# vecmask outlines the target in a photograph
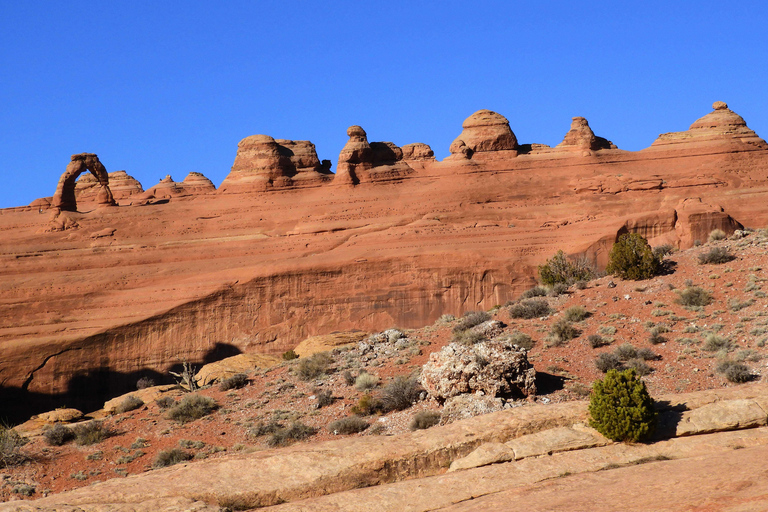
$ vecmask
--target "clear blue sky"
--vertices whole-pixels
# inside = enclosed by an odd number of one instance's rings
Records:
[[[0,1],[0,174],[0,207],[19,206],[51,194],[72,153],[96,152],[109,171],[126,170],[148,189],[169,173],[179,182],[191,171],[202,172],[218,186],[232,166],[239,140],[254,133],[315,142],[319,157],[335,163],[350,124],[363,125],[371,141],[430,143],[439,159],[445,157],[466,116],[487,107],[506,116],[521,143],[558,144],[566,132],[572,116],[585,116],[596,133],[631,151],[648,147],[659,133],[686,129],[697,118],[709,112],[713,100],[726,101],[760,135],[768,138],[768,1],[708,1],[622,2],[532,1],[337,2],[247,1],[202,2],[196,1]]]

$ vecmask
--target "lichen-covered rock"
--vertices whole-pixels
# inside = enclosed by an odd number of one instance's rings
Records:
[[[433,397],[441,401],[460,394],[481,392],[489,396],[525,396],[536,393],[535,370],[528,360],[526,350],[518,347],[505,340],[499,341],[485,341],[469,346],[453,343],[444,347],[441,351],[431,354],[429,360],[422,369],[421,382],[426,391]]]

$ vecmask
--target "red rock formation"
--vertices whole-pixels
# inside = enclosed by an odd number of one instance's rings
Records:
[[[507,158],[516,156],[517,140],[509,125],[509,121],[504,116],[489,110],[479,110],[466,119],[462,125],[463,131],[452,143],[450,149],[452,159],[458,159],[473,158],[477,159],[492,158]]]
[[[115,200],[118,201],[144,192],[140,183],[136,179],[129,175],[123,170],[108,174],[109,180],[109,187]],[[89,174],[82,174],[76,183],[75,192],[76,198],[78,203],[86,203],[95,201],[98,195],[100,187],[98,181],[94,175]]]
[[[586,119],[582,117],[574,117],[569,131],[565,136],[563,141],[555,147],[558,149],[575,150],[584,152],[595,151],[603,149],[618,149],[613,143],[601,137],[597,137],[590,128]]]
[[[199,194],[212,193],[216,191],[216,188],[210,180],[201,173],[197,172],[190,172],[185,178],[182,183],[182,189],[191,194]]]
[[[101,377],[101,387],[119,386],[141,367],[163,372],[181,360],[203,361],[221,345],[244,352],[284,352],[308,336],[352,329],[374,331],[393,326],[414,327],[430,323],[441,314],[488,308],[512,299],[535,282],[536,267],[559,249],[603,261],[617,235],[624,231],[642,232],[653,241],[687,246],[714,227],[730,231],[741,224],[757,228],[768,223],[764,200],[768,187],[768,152],[732,115],[720,109],[714,113],[715,128],[692,128],[673,143],[658,144],[638,152],[604,148],[585,157],[579,152],[556,150],[517,154],[507,122],[497,114],[485,113],[465,127],[460,144],[471,158],[434,162],[426,145],[400,149],[390,143],[369,144],[362,128],[352,127],[333,182],[359,183],[355,187],[296,186],[299,174],[320,175],[309,144],[292,144],[262,136],[243,139],[228,184],[229,191],[280,190],[273,194],[208,194],[136,208],[99,209],[63,219],[81,227],[64,233],[45,232],[47,217],[29,208],[0,211],[0,291],[0,384],[41,393],[61,393]],[[179,187],[171,181],[156,190]]]
[[[91,153],[82,153],[71,156],[71,160],[60,179],[52,201],[52,207],[67,211],[77,211],[77,207],[75,191],[77,178],[85,171],[89,171],[99,183],[95,201],[100,205],[116,205],[109,186],[109,177],[107,171],[96,155]]]

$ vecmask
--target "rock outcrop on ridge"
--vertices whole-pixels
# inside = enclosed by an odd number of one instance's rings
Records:
[[[571,255],[586,255],[601,266],[618,235],[630,231],[645,234],[653,246],[665,243],[688,248],[716,227],[729,233],[738,228],[768,225],[765,196],[768,191],[768,149],[737,114],[716,103],[716,110],[677,135],[662,136],[653,146],[637,152],[607,148],[585,152],[559,148],[522,152],[505,117],[485,110],[469,117],[457,143],[463,149],[437,162],[428,146],[368,142],[364,129],[352,126],[334,177],[318,159],[311,144],[256,135],[241,141],[232,171],[218,193],[186,194],[182,185],[170,179],[150,189],[154,200],[141,201],[133,194],[121,206],[59,215],[60,231],[50,231],[49,217],[34,206],[0,210],[0,291],[0,383],[15,396],[50,399],[49,410],[86,389],[118,394],[135,381],[140,369],[162,373],[184,359],[199,364],[243,352],[281,353],[310,336],[357,329],[372,332],[395,326],[407,328],[429,324],[441,315],[494,307],[516,297],[535,283],[537,266],[561,249]],[[592,141],[581,121],[568,141]]]

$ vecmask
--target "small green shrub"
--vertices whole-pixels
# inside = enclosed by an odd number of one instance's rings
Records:
[[[298,421],[294,421],[290,426],[279,430],[273,433],[266,443],[272,447],[285,446],[297,441],[305,439],[312,436],[317,432],[316,428],[304,424]]]
[[[736,258],[724,247],[712,247],[709,251],[703,252],[698,255],[698,264],[723,264],[733,260]]]
[[[590,316],[589,312],[582,306],[573,306],[566,309],[563,313],[564,317],[567,321],[574,322],[578,322],[584,320]]]
[[[689,286],[679,292],[679,296],[677,300],[678,303],[684,306],[697,306],[701,307],[709,305],[712,300],[711,294],[707,291],[697,286]]]
[[[723,240],[727,237],[726,233],[720,229],[714,229],[709,233],[708,240],[710,242],[718,241]]]
[[[717,366],[716,371],[724,375],[729,382],[736,383],[744,383],[753,379],[753,376],[745,364],[727,360],[722,362]]]
[[[77,425],[72,429],[75,436],[75,442],[79,445],[91,445],[99,443],[111,436],[113,434],[112,430],[100,421],[91,421],[87,423]]]
[[[355,381],[355,388],[359,391],[367,391],[372,389],[376,387],[379,383],[379,379],[377,376],[370,374],[366,372],[361,372],[358,376]]]
[[[491,319],[491,316],[487,312],[481,311],[467,311],[453,328],[453,333],[458,333],[464,331]]]
[[[528,335],[518,331],[514,331],[509,337],[509,342],[519,347],[527,350],[531,350],[535,344],[535,341]]]
[[[549,315],[552,311],[549,306],[548,302],[544,299],[527,299],[514,304],[510,308],[509,313],[512,318],[523,319],[530,319],[542,317]]]
[[[612,342],[608,339],[603,337],[598,334],[593,334],[588,336],[587,340],[592,348],[597,348],[608,345]]]
[[[381,402],[370,394],[364,394],[350,410],[354,414],[361,416],[368,416],[377,413],[383,409]]]
[[[222,381],[219,386],[220,390],[225,391],[233,389],[239,389],[245,386],[248,382],[248,376],[244,373],[239,373],[227,378]]]
[[[60,423],[57,423],[43,432],[43,436],[47,443],[52,446],[61,446],[75,438],[74,433],[71,428]]]
[[[133,395],[128,395],[115,409],[115,413],[120,414],[134,410],[144,405],[144,402],[139,398]]]
[[[25,461],[26,457],[21,453],[20,449],[27,441],[27,439],[18,434],[14,429],[0,423],[0,466],[7,467],[17,465]]]
[[[593,267],[584,257],[575,261],[569,259],[561,249],[550,259],[538,268],[540,281],[545,285],[550,286],[554,286],[557,284],[571,285],[577,281],[589,281],[595,277],[595,272]]]
[[[206,416],[216,410],[218,406],[215,401],[211,398],[196,394],[188,394],[177,404],[168,410],[166,414],[168,419],[182,423],[187,423]]]
[[[329,354],[325,352],[317,353],[307,358],[301,358],[296,368],[296,374],[300,380],[307,381],[319,378],[327,373],[327,372],[332,360]]]
[[[660,262],[654,255],[646,239],[637,233],[628,233],[620,236],[618,240],[613,246],[609,255],[609,263],[606,268],[606,272],[624,279],[633,280],[641,280],[648,279],[656,275],[660,269]]]
[[[174,465],[183,462],[191,460],[194,456],[190,453],[177,448],[170,449],[158,452],[153,462],[152,467],[157,469]]]
[[[603,353],[599,354],[595,361],[595,365],[600,372],[605,373],[611,370],[620,370],[624,368],[622,363],[618,356],[612,353]]]
[[[552,326],[548,337],[550,346],[560,346],[570,340],[579,336],[581,332],[576,328],[565,318],[561,318],[555,322]]]
[[[425,410],[417,413],[414,417],[410,425],[411,430],[427,429],[439,424],[441,419],[441,412]]]
[[[282,354],[282,359],[288,361],[296,359],[299,357],[297,353],[292,349],[290,349]]]
[[[369,423],[358,416],[352,416],[348,417],[342,418],[333,422],[328,425],[328,430],[335,434],[345,435],[358,433],[364,431],[370,426]]]
[[[603,435],[615,441],[627,441],[634,442],[648,439],[653,433],[655,429],[657,416],[652,400],[643,381],[638,379],[634,370],[629,369],[620,372],[616,370],[609,370],[603,380],[597,380],[594,384],[589,406],[590,420],[590,425]]]
[[[412,377],[398,376],[392,380],[383,388],[380,399],[385,412],[404,410],[410,407],[413,403],[417,401],[422,390],[416,379]]]

